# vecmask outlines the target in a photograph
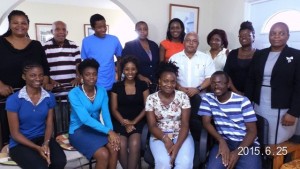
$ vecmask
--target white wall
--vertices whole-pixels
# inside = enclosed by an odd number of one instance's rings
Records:
[[[110,33],[115,34],[123,41],[123,36],[128,34],[128,30],[134,30],[134,26],[129,26],[140,20],[143,20],[147,22],[149,26],[149,39],[153,40],[158,43],[165,38],[169,17],[169,3],[192,6],[196,6],[200,8],[199,19],[199,28],[198,33],[200,37],[200,50],[205,50],[209,48],[206,42],[206,36],[213,28],[222,28],[227,32],[229,41],[229,48],[231,49],[239,47],[238,39],[237,37],[240,23],[244,20],[244,1],[238,0],[175,0],[111,0],[115,3],[126,13],[117,10],[113,11],[109,10],[67,6],[59,5],[61,6],[49,5],[45,8],[46,4],[31,4],[26,1],[16,8],[25,11],[29,16],[31,21],[30,32],[31,37],[35,37],[33,24],[37,22],[50,23],[58,19],[65,21],[69,26],[69,38],[75,41],[80,45],[83,37],[83,24],[89,22],[89,17],[96,12],[104,15],[110,27]],[[3,7],[1,2],[1,8]],[[1,12],[0,16],[3,15]]]
[[[89,24],[89,20],[91,15],[98,13],[102,14],[106,19],[109,26],[109,33],[118,36],[123,45],[128,39],[132,39],[137,36],[134,31],[134,24],[128,16],[121,10],[116,10],[102,9],[83,7],[64,5],[59,5],[38,3],[25,1],[15,8],[23,11],[29,16],[30,22],[29,34],[32,39],[36,39],[35,30],[35,23],[52,23],[57,20],[61,20],[67,23],[69,33],[67,38],[76,42],[81,47],[81,42],[84,37],[84,24]],[[7,30],[7,28],[4,29]]]

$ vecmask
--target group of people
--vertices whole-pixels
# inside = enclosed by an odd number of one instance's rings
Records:
[[[251,22],[247,21],[242,23],[238,35],[241,47],[230,51],[225,30],[215,29],[208,34],[207,42],[211,48],[206,53],[198,51],[199,41],[198,34],[194,32],[184,33],[184,23],[176,17],[169,22],[166,37],[159,45],[148,39],[148,24],[143,21],[137,22],[135,28],[139,38],[125,44],[124,50],[117,37],[106,33],[106,20],[101,14],[91,15],[90,24],[95,33],[83,39],[81,51],[73,41],[66,39],[68,32],[67,25],[61,21],[54,22],[52,28],[53,38],[42,45],[28,36],[29,18],[23,11],[14,10],[8,16],[9,30],[0,37],[0,51],[3,59],[0,65],[0,120],[3,127],[1,133],[4,143],[9,142],[10,157],[21,167],[26,169],[41,168],[63,169],[66,164],[66,157],[63,151],[52,137],[54,116],[58,113],[67,113],[71,110],[69,132],[69,139],[72,146],[89,159],[96,159],[96,169],[106,168],[115,169],[118,159],[123,169],[137,168],[140,160],[141,134],[143,125],[147,122],[151,133],[150,148],[154,157],[156,168],[193,168],[194,142],[199,140],[200,130],[203,126],[216,141],[210,153],[207,167],[211,169],[234,168],[261,168],[260,156],[256,154],[240,154],[238,150],[242,147],[258,147],[256,123],[256,113],[270,121],[269,144],[276,144],[286,141],[294,134],[300,111],[300,71],[300,51],[286,46],[290,31],[285,23],[275,23],[269,32],[270,48],[259,50],[253,47],[255,32]],[[55,111],[57,109],[55,96],[63,100],[63,112]],[[63,86],[70,86],[71,91],[55,92],[54,89]],[[117,71],[117,77],[115,77],[115,66]],[[68,104],[72,106],[68,111]]]

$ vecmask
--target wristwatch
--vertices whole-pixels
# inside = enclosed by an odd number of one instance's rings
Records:
[[[198,90],[200,94],[202,90],[202,89],[201,85],[200,85],[196,87]]]

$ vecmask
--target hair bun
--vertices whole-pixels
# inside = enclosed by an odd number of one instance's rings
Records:
[[[249,21],[245,21],[241,23],[240,27],[240,31],[245,29],[249,29],[250,30],[254,33],[255,32],[254,28],[252,24],[253,23]]]

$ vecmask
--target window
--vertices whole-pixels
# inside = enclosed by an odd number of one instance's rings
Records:
[[[268,19],[262,28],[261,33],[268,33],[272,25],[277,22],[282,22],[286,23],[289,27],[289,30],[292,31],[300,31],[300,22],[297,22],[297,21],[300,17],[300,11],[294,10],[286,10],[288,11],[279,12],[271,16],[270,19]]]

